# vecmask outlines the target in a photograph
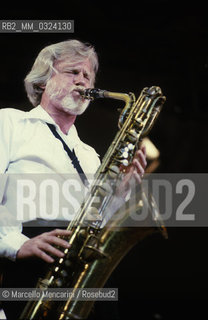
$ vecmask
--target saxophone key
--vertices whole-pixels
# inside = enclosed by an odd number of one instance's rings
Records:
[[[123,159],[121,162],[122,165],[124,166],[128,166],[129,165],[129,161],[127,159]]]
[[[108,176],[113,179],[115,179],[120,172],[120,171],[119,167],[114,164],[114,165],[109,166],[108,169]]]
[[[110,183],[104,182],[103,184],[98,186],[98,190],[97,188],[99,194],[104,197],[107,196],[107,195],[112,193],[112,189],[110,185],[108,184]]]
[[[129,156],[128,150],[129,151],[126,147],[124,150],[123,148],[120,152],[119,158],[124,159],[122,158],[127,159]]]
[[[142,118],[137,118],[136,120],[135,118],[134,126],[136,126],[137,130],[139,130],[143,128],[144,126],[144,122],[140,119]],[[147,111],[148,110],[144,110],[142,111],[146,113]]]
[[[135,144],[137,141],[137,139],[138,141],[140,137],[140,133],[139,135],[138,132],[134,129],[132,129],[128,131],[128,136],[129,140]]]
[[[67,253],[68,255],[69,250],[67,247],[64,251],[65,256]]]
[[[101,221],[102,219],[101,214],[100,216],[99,211],[96,207],[92,206],[88,208],[86,214],[85,219],[89,221]]]
[[[129,151],[133,151],[135,147],[132,143],[128,143],[127,146],[127,147]]]

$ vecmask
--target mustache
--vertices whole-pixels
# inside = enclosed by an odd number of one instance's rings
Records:
[[[71,88],[70,92],[75,91],[80,93],[81,96],[81,92],[82,94],[84,90],[85,90],[87,89],[83,86],[77,86],[75,85]]]
[[[70,91],[69,94],[73,94],[71,93],[75,92],[79,93],[79,99],[84,102],[85,101],[90,99],[85,99],[87,98],[83,96],[83,92],[85,92],[86,88],[87,87],[81,86],[73,86]]]
[[[63,88],[65,87],[59,88],[51,87],[49,91],[50,95],[52,98],[58,95],[59,95],[63,94],[66,89],[67,89],[67,92],[64,93],[67,95],[69,95],[74,92],[78,92],[80,94],[80,98],[84,99],[83,98],[81,94],[85,90],[87,89],[83,86],[72,85],[74,86],[70,86],[70,88]]]

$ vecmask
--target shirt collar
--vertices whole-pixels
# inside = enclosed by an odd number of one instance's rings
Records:
[[[38,105],[38,106],[32,109],[28,112],[26,112],[25,117],[25,118],[32,119],[36,119],[41,120],[45,122],[51,123],[57,126],[55,122],[51,116],[40,106],[42,105]]]
[[[30,119],[34,119],[41,120],[41,121],[49,123],[54,124],[58,132],[62,134],[60,129],[51,116],[43,109],[41,105],[38,105],[38,106],[25,113],[25,117],[24,118]],[[86,144],[81,141],[78,135],[75,125],[72,125],[67,134],[66,137],[70,137],[73,141],[74,146],[82,144],[83,147],[88,150],[91,150],[92,148]]]

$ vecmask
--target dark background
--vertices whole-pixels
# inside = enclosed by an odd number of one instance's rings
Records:
[[[208,16],[205,2],[192,3],[180,1],[159,1],[61,1],[50,3],[27,2],[21,7],[20,3],[1,10],[1,19],[75,19],[75,34],[0,34],[0,55],[1,67],[0,86],[1,90],[0,107],[11,107],[27,110],[32,107],[28,101],[24,90],[23,81],[41,48],[49,44],[72,38],[90,42],[94,45],[99,55],[100,65],[96,86],[103,89],[121,92],[134,92],[137,97],[144,86],[159,85],[167,97],[167,101],[158,120],[149,136],[161,152],[160,165],[157,171],[164,173],[207,173],[207,150],[208,90]],[[150,319],[188,319],[193,316],[198,319],[204,318],[206,311],[208,282],[207,278],[207,228],[184,228],[168,228],[169,240],[163,240],[159,235],[153,235],[135,247],[120,264],[114,273],[115,286],[119,288],[119,310],[121,319],[134,318],[143,320]],[[81,139],[93,146],[102,157],[117,131],[118,107],[122,107],[119,101],[100,100],[92,103],[90,108],[77,121],[77,126]],[[112,319],[106,310],[105,318]],[[204,215],[208,211],[204,207]]]

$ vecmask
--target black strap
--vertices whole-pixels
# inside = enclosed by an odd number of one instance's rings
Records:
[[[66,151],[69,157],[72,161],[72,163],[74,167],[77,171],[82,181],[85,186],[88,186],[89,184],[88,180],[83,170],[80,165],[79,161],[74,151],[75,150],[71,151],[67,145],[61,137],[56,130],[55,126],[53,124],[47,123],[46,123],[53,134],[54,136],[62,142],[64,150]]]

